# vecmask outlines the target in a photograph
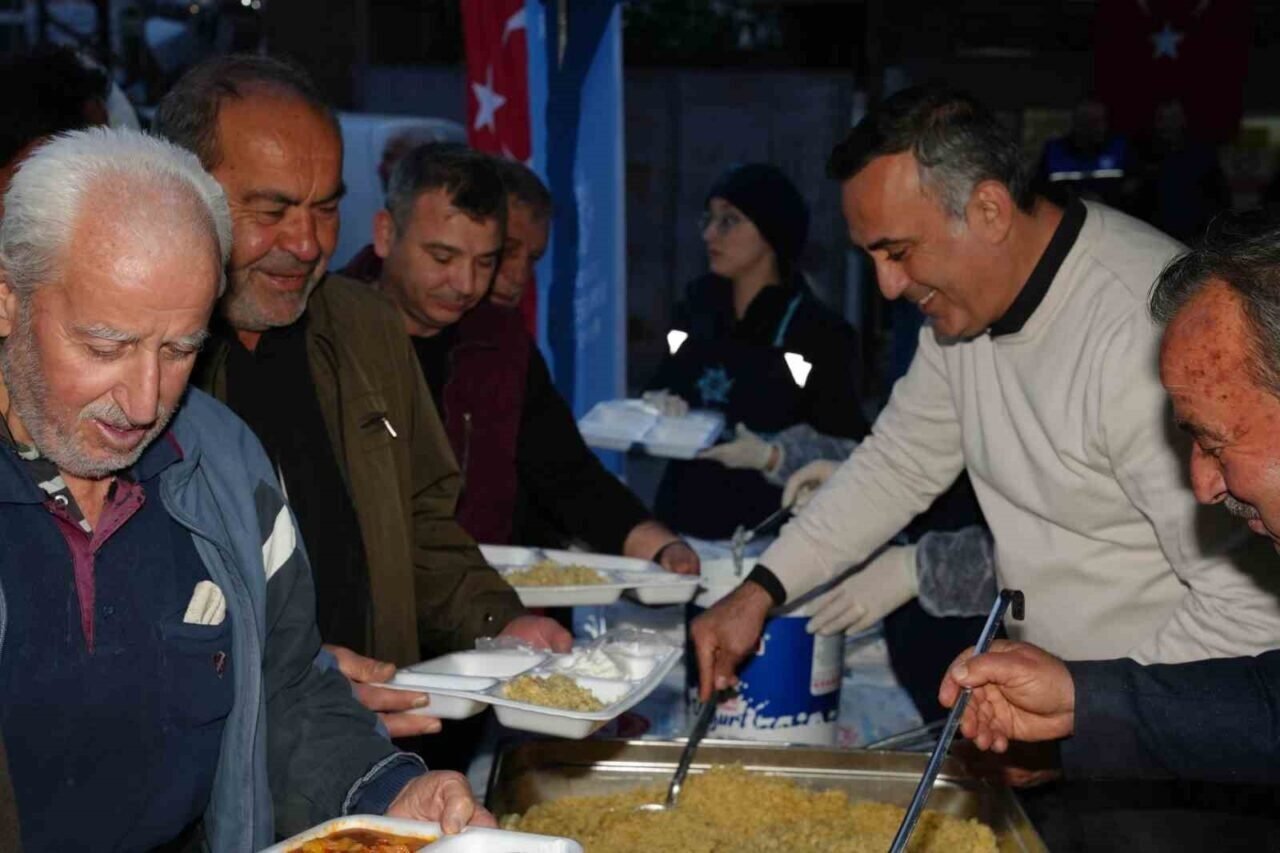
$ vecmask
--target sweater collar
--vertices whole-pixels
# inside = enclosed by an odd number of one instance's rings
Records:
[[[1064,210],[1062,218],[1032,272],[1010,307],[1001,317],[990,326],[988,332],[993,338],[1020,332],[1043,301],[1069,252],[1074,245],[1084,224],[1087,212],[1083,203],[1074,199]]]

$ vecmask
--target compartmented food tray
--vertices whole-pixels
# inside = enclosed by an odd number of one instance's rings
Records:
[[[652,646],[636,643],[606,644],[600,651],[584,647],[566,655],[505,650],[457,652],[401,669],[386,687],[428,694],[430,704],[416,712],[446,719],[460,719],[477,714],[488,704],[494,707],[498,721],[510,728],[573,739],[585,738],[644,699],[660,684],[682,654],[681,649],[656,643]],[[596,696],[605,706],[597,711],[578,711],[545,706],[507,698],[502,689],[515,678],[525,675],[544,677],[561,674]],[[600,665],[614,668],[604,676],[598,675]]]
[[[549,586],[513,586],[525,607],[581,606],[614,604],[624,593],[644,604],[653,605],[679,604],[692,600],[698,589],[699,579],[695,576],[674,574],[649,561],[618,556],[556,550],[541,551],[511,546],[481,545],[480,549],[486,560],[505,576],[530,567],[545,559],[564,566],[583,566],[594,570],[605,578],[605,583]]]
[[[432,853],[562,853],[583,853],[581,845],[569,839],[477,827],[465,829],[460,834],[445,836],[438,824],[378,816],[353,815],[328,821],[265,849],[262,853],[294,853],[305,843],[347,830],[368,830],[406,837],[432,839],[418,849]]]
[[[638,445],[652,455],[689,460],[716,442],[724,428],[724,414],[711,410],[694,410],[683,416],[663,416],[653,407],[636,398],[599,402],[578,421],[579,429],[588,445],[604,449],[627,451]]]
[[[539,741],[525,742],[499,755],[492,768],[485,805],[498,817],[526,812],[530,806],[566,797],[611,794],[643,786],[667,784],[678,762],[684,742],[596,740],[579,742]],[[929,757],[921,754],[829,749],[706,739],[700,744],[691,772],[697,774],[716,764],[739,764],[751,771],[788,778],[814,790],[841,789],[853,799],[877,801],[907,807]],[[946,759],[926,807],[955,817],[980,819],[994,830],[1001,853],[1049,853],[1011,791],[971,776],[957,759]]]

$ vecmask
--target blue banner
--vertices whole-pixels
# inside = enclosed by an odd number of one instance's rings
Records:
[[[534,169],[547,181],[556,207],[549,248],[537,270],[539,339],[557,387],[580,417],[598,401],[625,397],[625,290],[626,286],[621,4],[616,0],[528,0],[526,7],[530,65],[529,90]]]

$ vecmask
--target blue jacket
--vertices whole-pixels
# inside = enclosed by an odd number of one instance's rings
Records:
[[[295,525],[270,464],[255,435],[229,410],[198,390],[191,389],[170,428],[184,458],[161,473],[161,498],[171,517],[192,532],[193,542],[213,581],[223,590],[232,616],[235,701],[225,726],[212,795],[203,821],[207,847],[215,853],[245,853],[271,845],[277,834],[286,835],[347,812],[372,783],[422,765],[417,758],[397,751],[378,729],[377,718],[356,702],[346,681],[320,652],[311,574]],[[0,656],[3,652],[6,615],[3,591],[0,587]]]
[[[1075,734],[1061,743],[1062,762],[1067,775],[1123,778],[1162,777],[1244,783],[1280,783],[1280,650],[1250,658],[1216,659],[1173,665],[1142,666],[1129,659],[1066,663],[1076,685]]]

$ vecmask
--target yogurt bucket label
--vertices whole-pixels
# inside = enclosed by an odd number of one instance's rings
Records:
[[[810,674],[810,693],[814,696],[822,696],[839,691],[841,685],[843,658],[843,635],[838,634],[834,636],[813,636],[813,647]]]

